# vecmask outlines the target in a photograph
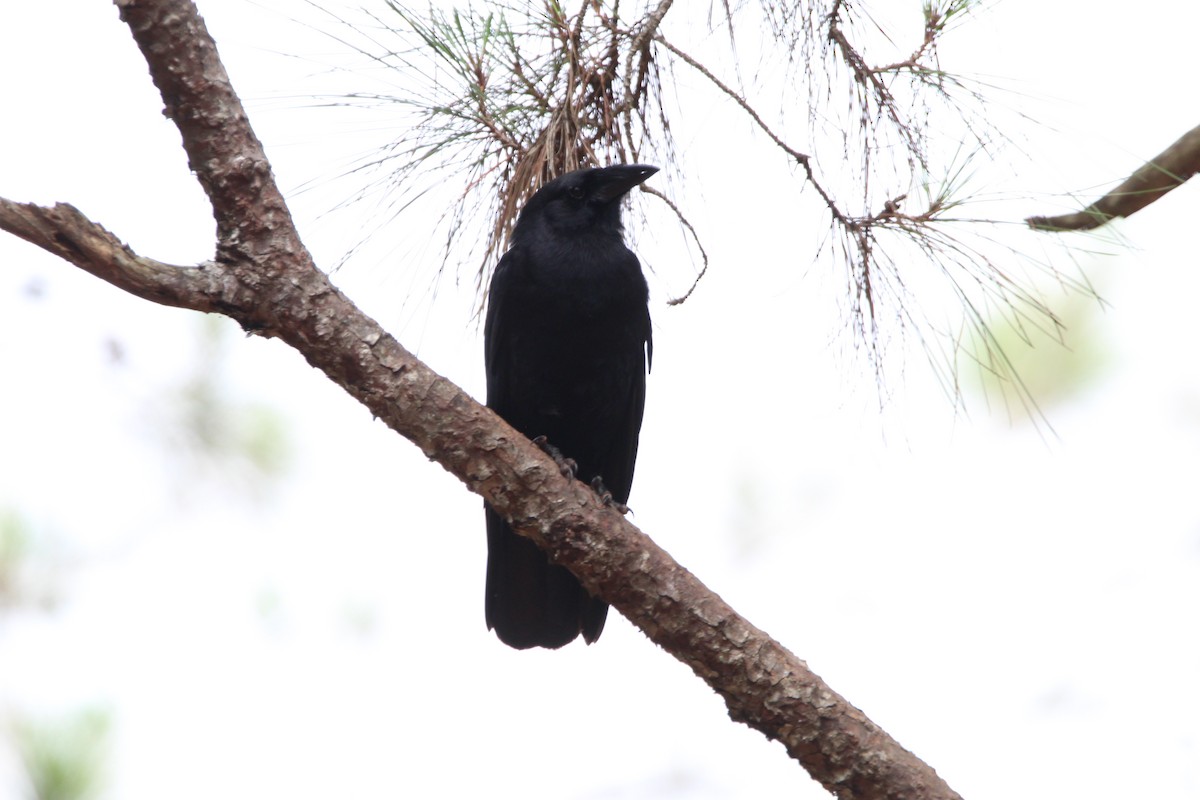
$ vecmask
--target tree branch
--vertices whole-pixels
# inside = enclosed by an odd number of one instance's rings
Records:
[[[1137,170],[1121,184],[1081,211],[1052,217],[1036,216],[1025,219],[1032,229],[1052,231],[1092,230],[1117,217],[1128,217],[1184,183],[1200,171],[1200,125],[1181,137],[1160,154]]]
[[[192,269],[172,267],[135,255],[112,235],[68,205],[47,209],[6,201],[0,204],[0,226],[136,295],[165,304],[227,314],[251,331],[284,340],[385,422],[487,500],[503,516],[643,630],[648,637],[689,666],[726,700],[731,717],[778,741],[824,786],[842,798],[948,800],[959,797],[930,769],[810,672],[805,663],[746,621],[622,516],[602,506],[590,488],[561,476],[551,460],[504,421],[422,363],[358,309],[317,270],[300,241],[260,145],[218,59],[216,49],[192,3],[185,0],[117,0],[181,134],[193,169],[210,197],[218,224],[217,260]]]
[[[686,53],[673,45],[660,35],[656,35],[654,40],[706,78],[719,90],[739,105],[751,118],[760,129],[782,150],[804,169],[806,178],[822,199],[833,218],[847,230],[852,231],[856,229],[856,223],[841,210],[833,198],[817,179],[809,155],[800,152],[789,145],[769,127],[755,109],[738,93],[724,83],[702,64]]]
[[[216,300],[222,293],[218,273],[204,265],[188,268],[169,265],[137,255],[107,230],[88,219],[72,205],[59,203],[50,209],[0,198],[0,228],[9,232],[140,298],[162,304],[202,311],[221,311],[221,306]]]

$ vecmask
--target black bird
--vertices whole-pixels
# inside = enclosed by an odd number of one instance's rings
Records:
[[[626,193],[659,170],[639,164],[573,171],[546,184],[531,197],[519,215],[508,250],[501,259],[491,281],[485,327],[486,404],[527,437],[546,437],[548,443],[577,464],[577,477],[588,482],[599,476],[617,503],[625,504],[630,493],[645,399],[645,384],[652,348],[647,285],[638,260],[622,241],[621,206]],[[515,533],[490,507],[486,508],[488,551],[485,610],[488,627],[512,648],[562,647],[581,633],[588,644],[597,640],[603,628],[608,605],[590,595],[568,570],[552,563],[531,541]]]

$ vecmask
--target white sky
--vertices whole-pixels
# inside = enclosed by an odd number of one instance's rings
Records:
[[[707,237],[711,271],[687,305],[664,306],[691,275],[650,232],[637,232],[638,248],[654,267],[655,362],[634,497],[634,521],[753,622],[774,635],[969,799],[1047,796],[1193,798],[1200,795],[1200,503],[1200,370],[1191,343],[1200,284],[1193,224],[1199,189],[1190,184],[1118,227],[1121,239],[1079,238],[1077,260],[1108,303],[1087,317],[1088,349],[1103,353],[1103,368],[1078,393],[1046,409],[1057,436],[1046,437],[968,394],[968,414],[956,413],[910,357],[882,416],[835,323],[840,273],[794,244],[819,238],[827,221],[799,216],[782,163],[761,139],[749,150],[728,147],[733,109],[713,107],[676,127],[688,153],[684,199]],[[0,713],[49,714],[97,703],[113,709],[115,727],[106,798],[463,797],[580,798],[826,796],[777,746],[729,720],[713,692],[614,614],[599,645],[549,653],[508,651],[483,626],[484,539],[479,501],[280,344],[227,333],[224,384],[232,402],[268,404],[287,418],[295,461],[281,485],[255,494],[203,476],[167,436],[171,397],[197,357],[198,316],[138,301],[5,235],[0,239],[0,509],[14,508],[71,557],[57,579],[62,602],[57,612],[0,616]],[[131,39],[108,2],[11,3],[0,20],[0,196],[74,204],[148,256],[188,264],[212,254],[212,219]],[[997,210],[1011,220],[1060,208],[1054,194],[1112,183],[1195,125],[1194,36],[1200,16],[1185,2],[1141,12],[1126,4],[1007,0],[962,27],[943,49],[944,67],[1004,82],[994,112],[1009,125],[1020,112],[1042,122],[1011,130],[1027,154],[980,170],[985,189],[1016,198]],[[354,76],[319,74],[334,45],[245,0],[214,0],[200,5],[285,189],[334,173],[368,122],[298,105]],[[468,286],[444,285],[436,303],[405,303],[405,293],[423,295],[436,247],[405,267],[366,257],[338,273],[339,284],[436,369],[481,397],[483,371]],[[323,264],[346,246],[345,217],[316,218],[340,197],[318,190],[296,198],[301,231]],[[396,259],[420,249],[421,223],[400,223]],[[12,757],[0,748],[0,798],[16,791]],[[1013,245],[1041,254],[1041,238],[1013,229]],[[104,354],[111,339],[126,351],[117,367]]]

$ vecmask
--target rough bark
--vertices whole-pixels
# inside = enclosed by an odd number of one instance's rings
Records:
[[[249,331],[284,340],[396,431],[408,438],[537,543],[725,698],[731,717],[781,742],[815,779],[843,799],[947,800],[959,797],[933,771],[822,682],[801,660],[749,623],[617,512],[603,506],[589,487],[563,477],[545,454],[455,385],[432,371],[365,315],[316,268],[298,236],[264,154],[194,6],[186,0],[115,0],[145,57],[170,117],[180,130],[191,167],[212,202],[218,230],[217,260],[192,267],[172,266],[141,257],[68,204],[47,208],[0,199],[0,227],[139,297],[167,305],[227,314]]]
[[[1052,217],[1038,216],[1028,218],[1026,222],[1031,228],[1050,231],[1089,230],[1097,228],[1118,217],[1128,217],[1182,184],[1200,171],[1200,125],[1181,137],[1160,154],[1137,170],[1118,186],[1081,211]]]

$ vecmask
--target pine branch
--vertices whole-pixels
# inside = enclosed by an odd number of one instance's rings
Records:
[[[194,5],[187,0],[115,0],[142,51],[171,118],[179,129],[192,167],[212,202],[218,230],[217,259],[194,268],[172,267],[136,255],[105,230],[67,205],[49,209],[7,201],[0,203],[0,226],[140,297],[173,306],[225,313],[250,331],[284,340],[388,425],[486,499],[494,508],[671,654],[682,661],[725,699],[731,716],[778,741],[824,786],[842,798],[948,800],[959,797],[930,769],[809,671],[806,664],[743,618],[623,517],[602,505],[589,487],[563,477],[548,456],[451,382],[436,374],[358,309],[316,267],[301,242],[263,152]]]
[[[1035,230],[1058,231],[1078,231],[1095,229],[1118,217],[1127,217],[1156,201],[1200,172],[1200,125],[1181,137],[1161,153],[1138,169],[1118,186],[1081,211],[1057,216],[1035,216],[1026,219],[1026,223]]]

